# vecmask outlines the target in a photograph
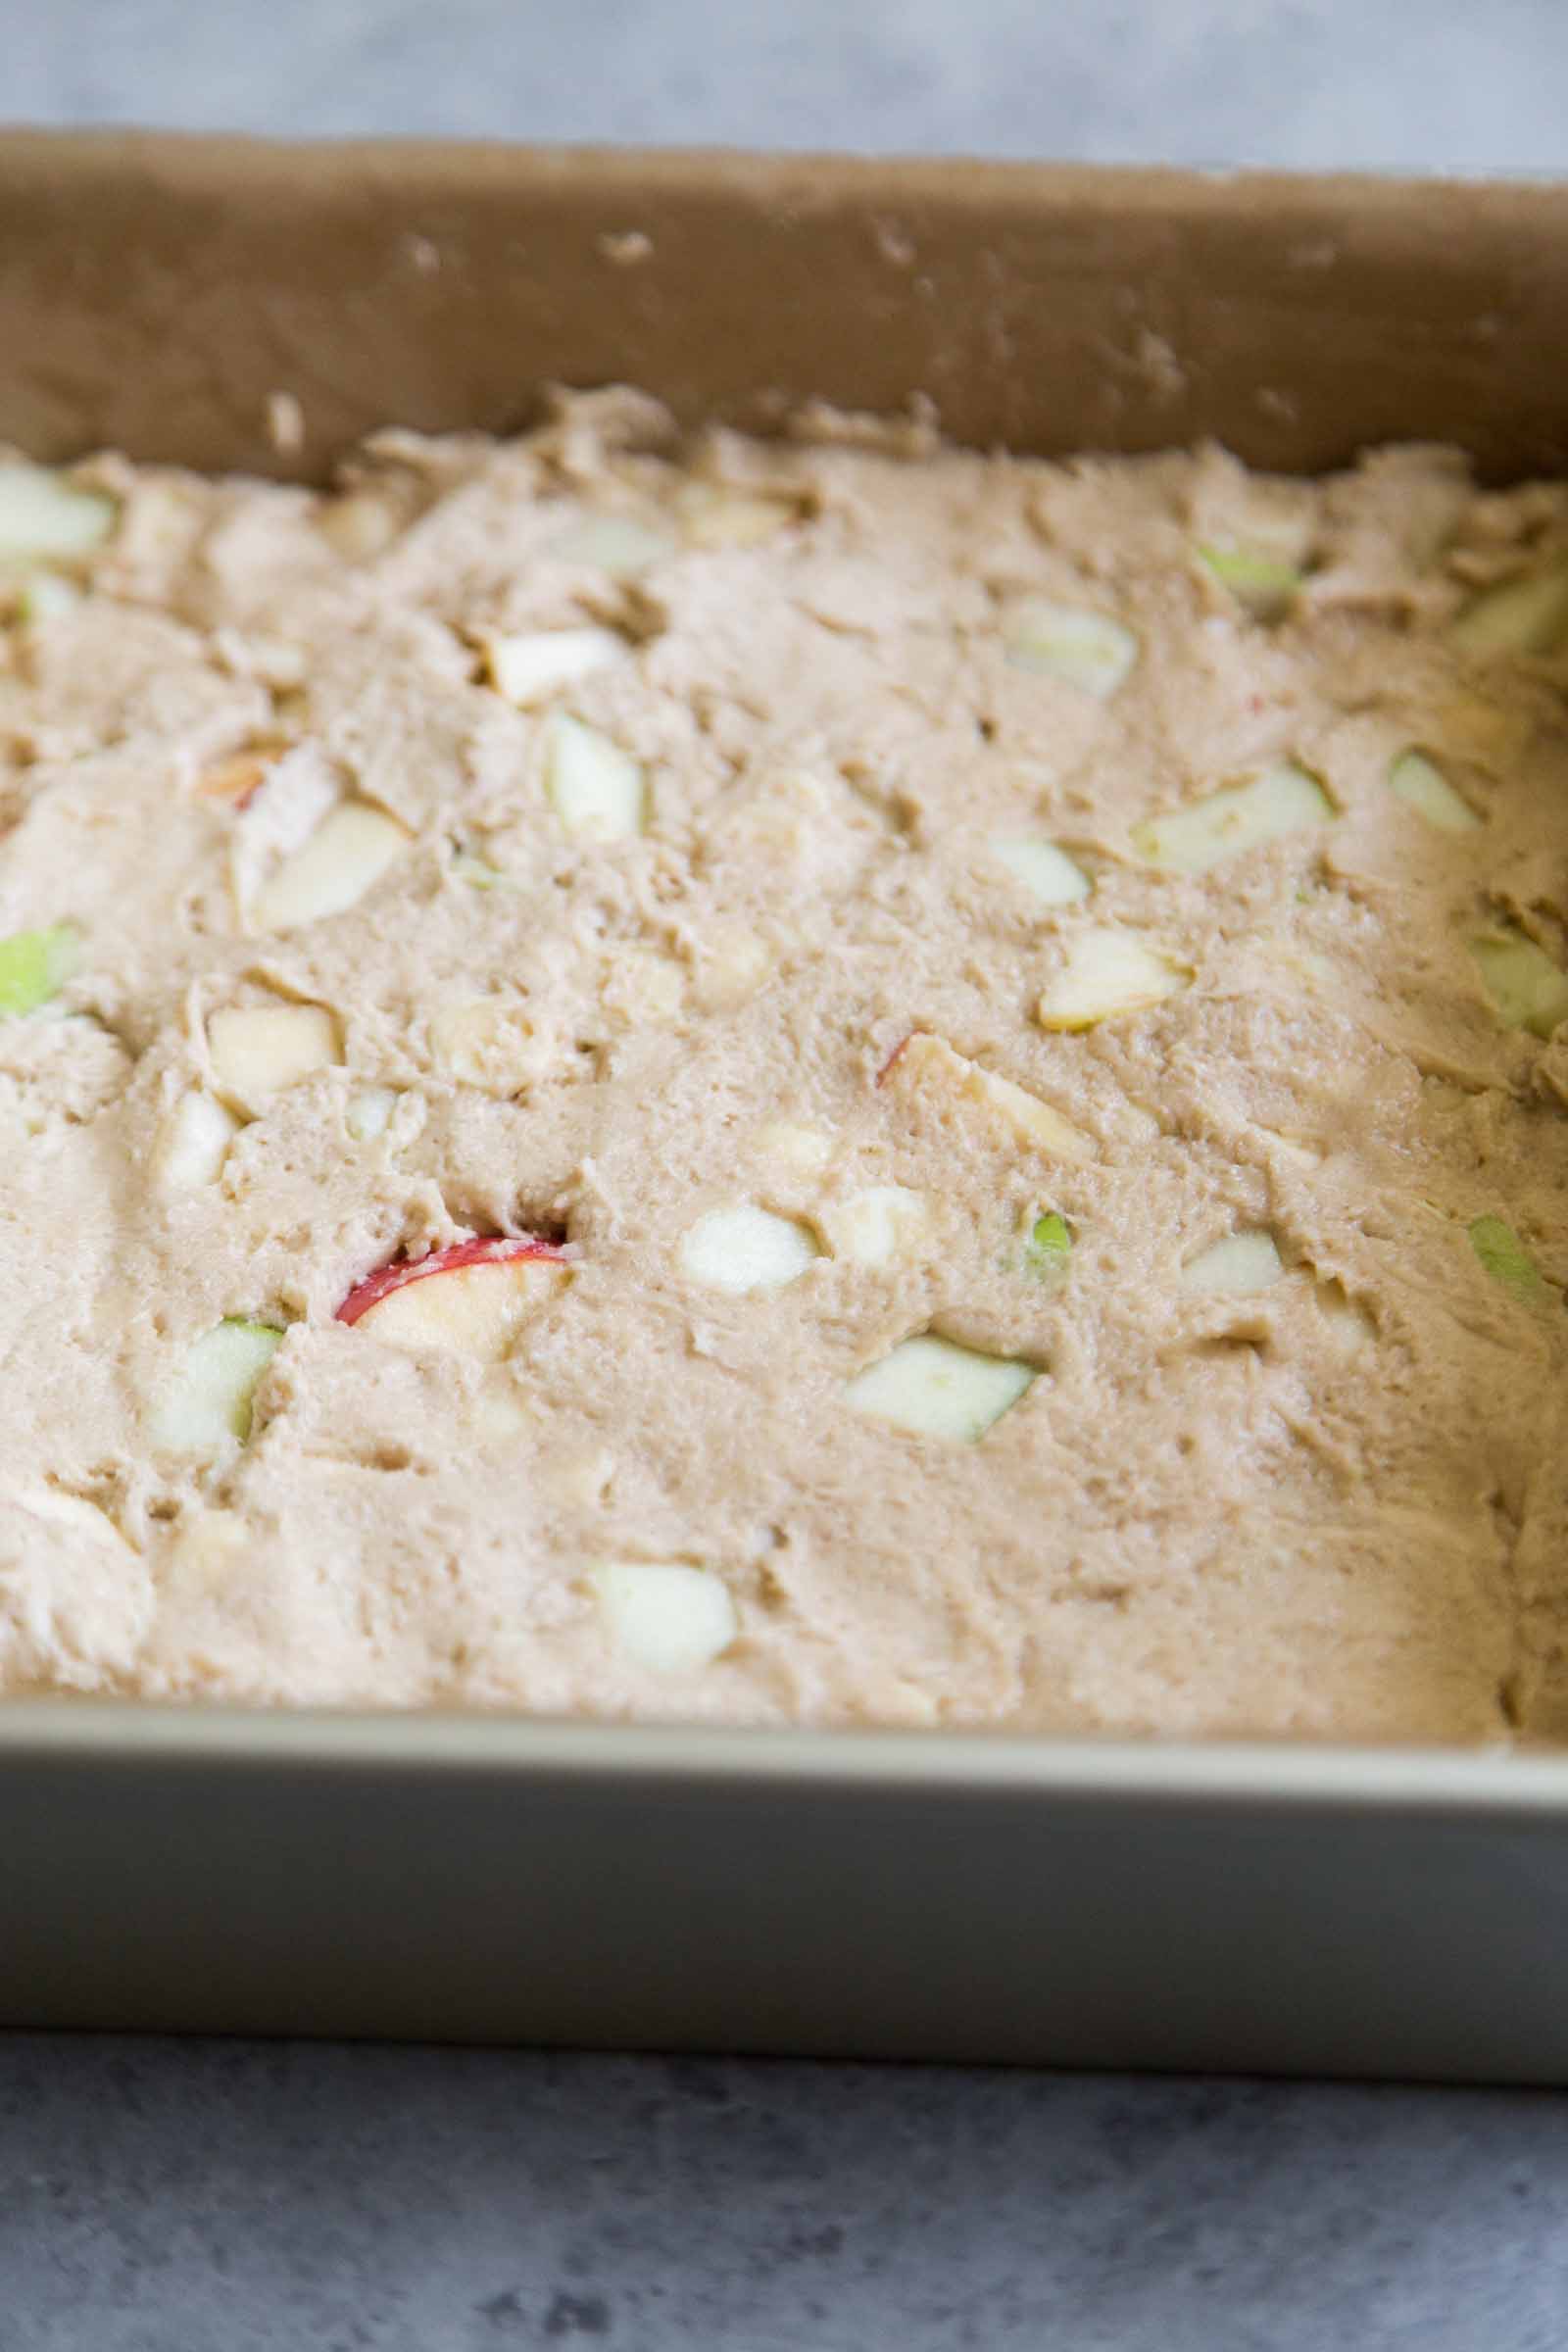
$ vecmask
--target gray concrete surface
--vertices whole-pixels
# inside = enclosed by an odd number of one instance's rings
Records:
[[[1557,2097],[477,2053],[0,2036],[0,2352],[473,2352],[578,2343],[634,2352],[928,2352],[1019,2345],[1037,2352],[1559,2352],[1568,2342],[1568,2109]],[[393,129],[540,137],[722,141],[1011,154],[1543,172],[1568,169],[1568,9],[1561,0],[592,0],[506,6],[505,0],[278,0],[247,9],[230,0],[0,0],[0,115],[48,122],[134,121],[296,131]]]

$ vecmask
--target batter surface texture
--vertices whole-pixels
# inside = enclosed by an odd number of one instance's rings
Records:
[[[1564,1289],[1568,1263],[1568,489],[1479,492],[1451,453],[1395,448],[1317,484],[1251,477],[1221,452],[1061,465],[976,456],[828,416],[792,440],[679,442],[654,403],[612,392],[568,399],[520,442],[381,436],[332,494],[94,462],[66,479],[0,468],[0,1688],[275,1702],[437,1703],[757,1723],[852,1721],[1477,1740],[1558,1726],[1568,1513]]]

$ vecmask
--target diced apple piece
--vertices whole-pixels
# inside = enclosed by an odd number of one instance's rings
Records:
[[[201,1600],[221,1591],[244,1561],[251,1547],[251,1533],[240,1513],[224,1509],[191,1509],[181,1511],[179,1528],[160,1580],[166,1597],[188,1603]]]
[[[1323,1320],[1324,1333],[1334,1352],[1345,1358],[1360,1352],[1375,1337],[1375,1325],[1365,1307],[1349,1298],[1342,1284],[1333,1280],[1316,1286],[1313,1293],[1314,1301]]]
[[[1106,1018],[1123,1016],[1149,1008],[1188,986],[1188,977],[1172,960],[1132,933],[1099,927],[1079,934],[1069,945],[1065,962],[1039,999],[1035,1015],[1042,1026],[1052,1031],[1078,1031]]]
[[[748,1203],[709,1212],[687,1231],[681,1246],[681,1264],[688,1277],[709,1287],[737,1295],[775,1294],[801,1277],[821,1253],[813,1237],[806,1225]]]
[[[632,837],[643,831],[646,818],[646,783],[640,762],[598,731],[564,711],[551,714],[546,752],[546,790],[567,835],[576,842],[607,843]]]
[[[908,1253],[917,1244],[929,1225],[926,1204],[921,1194],[898,1184],[868,1188],[846,1199],[832,1211],[829,1233],[835,1255],[865,1266],[880,1266]]]
[[[229,1007],[213,1012],[207,1023],[209,1049],[216,1082],[244,1106],[255,1103],[323,1067],[341,1062],[343,1054],[335,1015],[319,1005],[285,1004],[276,1005]]]
[[[666,534],[629,515],[601,514],[585,516],[552,541],[547,553],[558,562],[595,567],[613,577],[632,577],[674,552],[674,541]]]
[[[1507,930],[1471,940],[1470,953],[1499,1019],[1505,1028],[1524,1029],[1544,1040],[1568,1014],[1568,977],[1538,945],[1519,930]]]
[[[351,1099],[345,1110],[345,1123],[349,1133],[357,1142],[374,1141],[384,1134],[397,1104],[398,1095],[394,1089],[382,1085],[360,1088]]]
[[[242,812],[265,782],[270,768],[287,748],[280,742],[266,747],[254,746],[224,756],[203,770],[196,782],[196,791],[203,797],[228,802]]]
[[[1095,1157],[1095,1144],[1065,1118],[1023,1088],[956,1052],[946,1041],[929,1032],[915,1032],[904,1041],[882,1072],[880,1083],[910,1097],[928,1094],[941,1102],[971,1104],[1030,1144],[1058,1158],[1083,1163]]]
[[[1436,828],[1452,833],[1462,833],[1479,827],[1482,820],[1454,789],[1432,760],[1418,751],[1408,751],[1394,761],[1389,772],[1389,788]]]
[[[1012,607],[1004,621],[1004,641],[1007,658],[1014,665],[1052,675],[1098,699],[1110,699],[1129,675],[1140,652],[1138,637],[1120,621],[1102,612],[1062,605],[1038,598],[1027,598]]]
[[[1258,845],[1330,821],[1338,812],[1315,778],[1293,761],[1284,761],[1264,771],[1247,784],[1226,788],[1188,808],[1135,826],[1130,834],[1134,848],[1148,861],[1170,872],[1199,873]]]
[[[1044,906],[1071,904],[1088,896],[1093,886],[1080,867],[1052,842],[1041,837],[995,837],[988,844],[990,855]]]
[[[520,1328],[556,1291],[566,1274],[565,1254],[554,1245],[526,1238],[477,1239],[433,1251],[421,1259],[393,1261],[359,1283],[336,1310],[336,1320],[353,1327],[362,1324],[378,1342],[400,1348],[457,1353],[490,1363],[501,1362],[510,1352]]]
[[[771,975],[774,960],[771,950],[760,936],[744,925],[727,924],[707,932],[697,940],[692,986],[701,1009],[711,1012],[729,1011],[748,1002]]]
[[[636,1666],[660,1676],[695,1672],[711,1663],[735,1639],[739,1625],[733,1600],[723,1582],[712,1573],[681,1563],[603,1563],[589,1572],[608,1632],[616,1649]]]
[[[348,491],[323,506],[317,518],[318,527],[338,554],[348,563],[368,562],[386,551],[404,528],[404,516],[398,506],[372,488]]]
[[[431,1020],[431,1039],[436,1058],[455,1078],[497,1094],[517,1095],[539,1082],[557,1062],[560,1052],[554,1031],[536,1021],[525,999],[494,996],[442,1007]]]
[[[1568,564],[1509,580],[1484,591],[1462,612],[1450,632],[1451,642],[1464,652],[1482,657],[1506,653],[1537,657],[1552,652],[1568,632]]]
[[[481,642],[491,684],[505,699],[519,708],[530,708],[546,701],[565,687],[621,662],[628,652],[626,641],[614,631],[602,627],[586,626],[485,637]]]
[[[81,590],[72,581],[56,573],[42,571],[33,574],[24,581],[18,593],[17,606],[19,616],[25,626],[38,627],[70,616],[77,611],[84,601]]]
[[[803,1124],[790,1121],[772,1121],[758,1130],[755,1140],[755,1150],[768,1163],[792,1175],[808,1178],[822,1174],[832,1158],[835,1147],[832,1137]]]
[[[251,1433],[254,1392],[284,1333],[278,1327],[238,1317],[224,1319],[194,1344],[153,1416],[152,1434],[155,1445],[172,1451],[211,1456],[225,1450],[232,1442],[244,1443]]]
[[[293,928],[342,911],[357,903],[406,850],[411,836],[397,820],[365,801],[346,800],[334,808],[299,849],[289,857],[257,895],[250,911],[253,927],[265,932]]]
[[[991,1356],[928,1333],[906,1341],[849,1382],[845,1396],[853,1410],[915,1435],[975,1443],[1021,1397],[1038,1375],[1038,1367],[1021,1361]]]
[[[1073,1246],[1071,1231],[1066,1221],[1058,1212],[1048,1211],[1032,1219],[1024,1250],[1026,1267],[1039,1278],[1052,1279],[1065,1272]]]
[[[607,954],[599,994],[601,1005],[609,1018],[627,1028],[667,1023],[678,1016],[685,994],[685,972],[679,964],[654,949],[629,944]]]
[[[799,509],[791,502],[771,495],[731,490],[715,484],[688,481],[677,494],[675,504],[685,539],[690,545],[706,550],[742,549],[762,543],[799,518]]]
[[[19,932],[0,940],[0,1014],[31,1012],[59,993],[76,969],[80,959],[80,935],[72,924],[63,924]]]
[[[1512,1228],[1495,1216],[1482,1216],[1469,1223],[1468,1235],[1477,1259],[1489,1274],[1525,1299],[1539,1300],[1546,1297],[1546,1287],[1538,1267]]]
[[[75,558],[86,554],[107,536],[118,512],[113,499],[73,486],[48,468],[23,463],[0,466],[0,562]]]
[[[1269,1287],[1283,1277],[1284,1267],[1273,1235],[1259,1228],[1224,1236],[1183,1266],[1180,1277],[1181,1286],[1188,1291],[1205,1293],[1254,1294]]]
[[[1264,623],[1276,622],[1285,616],[1299,591],[1305,576],[1300,566],[1262,549],[1200,544],[1197,552],[1203,564],[1252,617]]]
[[[164,1190],[176,1191],[191,1189],[215,1182],[220,1175],[230,1144],[240,1124],[226,1107],[210,1095],[196,1088],[185,1093],[164,1122],[156,1155],[156,1179]]]

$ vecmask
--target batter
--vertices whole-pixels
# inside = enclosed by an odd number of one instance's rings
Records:
[[[567,399],[521,441],[381,435],[330,494],[95,461],[67,476],[0,467],[0,1688],[257,1702],[483,1706],[610,1716],[1478,1740],[1560,1727],[1567,1549],[1568,487],[1480,493],[1450,452],[1393,448],[1316,484],[1252,477],[1220,452],[1063,465],[977,455],[822,416],[792,441],[680,440],[653,402],[621,391]]]

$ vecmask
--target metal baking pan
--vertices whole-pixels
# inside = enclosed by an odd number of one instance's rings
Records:
[[[1568,2082],[1568,1760],[1554,1755],[1021,1740],[974,1734],[730,1733],[411,1715],[272,1714],[26,1699],[0,1706],[0,2021],[1547,2082]],[[929,400],[956,437],[1034,451],[1141,450],[1216,436],[1254,465],[1312,470],[1383,438],[1456,439],[1494,480],[1568,468],[1568,188],[391,145],[285,147],[218,139],[0,135],[0,436],[52,459],[109,442],[140,458],[315,475],[375,424],[513,429],[543,382],[637,381],[684,415],[766,428],[808,398],[887,412]],[[268,432],[277,391],[299,400],[304,443],[281,455]]]

